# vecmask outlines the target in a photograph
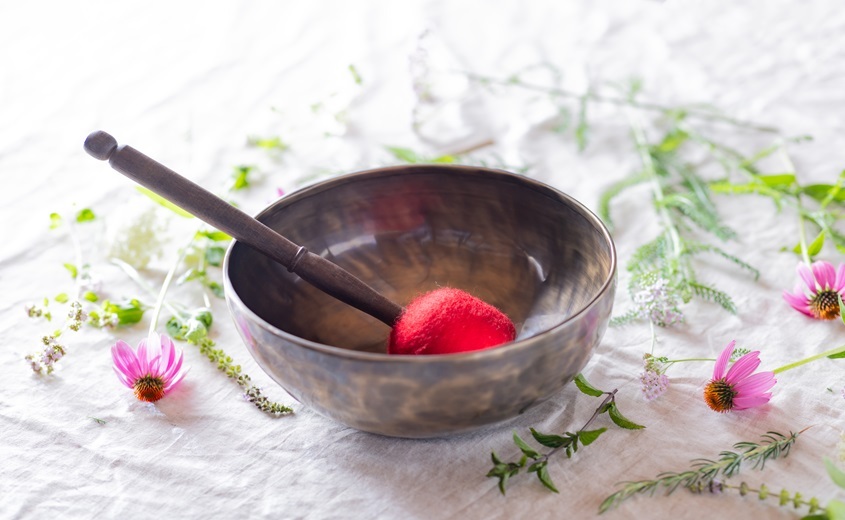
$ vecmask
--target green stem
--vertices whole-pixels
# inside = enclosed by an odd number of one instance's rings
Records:
[[[159,316],[162,308],[164,304],[166,295],[176,271],[181,264],[185,256],[187,251],[191,246],[195,240],[196,232],[194,232],[191,239],[186,246],[182,248],[178,257],[169,270],[164,280],[157,299],[150,325],[150,333],[155,332]]]
[[[808,251],[806,235],[804,212],[800,192],[795,195],[796,204],[799,216],[799,241],[802,258],[808,267],[811,266],[812,262]],[[797,174],[797,170],[783,143],[781,143],[779,150],[782,159],[787,167],[787,171],[793,172]]]
[[[523,82],[519,80],[494,78],[467,72],[462,73],[471,80],[489,84],[494,84],[508,86],[514,86],[528,90],[544,93],[565,98],[580,99],[588,98],[593,101],[620,106],[631,107],[660,112],[664,114],[676,113],[679,109],[683,110],[687,115],[701,119],[721,122],[762,132],[771,133],[780,132],[776,127],[764,126],[723,115],[690,107],[671,107],[651,102],[641,102],[632,100],[625,97],[618,97],[599,95],[592,92],[578,93],[559,88],[542,86]]]
[[[681,255],[681,241],[679,233],[675,224],[665,207],[663,203],[665,197],[650,151],[649,153],[647,142],[643,128],[638,116],[632,110],[628,110],[627,113],[635,141],[636,147],[646,172],[651,178],[653,191],[658,212],[669,235],[672,243],[674,256],[679,259]]]
[[[122,260],[112,257],[111,262],[121,268],[129,278],[133,281],[152,298],[156,298],[159,296],[150,285],[146,283],[136,270],[133,267]],[[165,300],[163,305],[168,311],[177,316],[184,316],[186,313],[182,310],[176,308]]]
[[[714,362],[717,360],[713,358],[683,358],[685,359],[671,360],[667,361],[666,363],[668,364],[684,362],[688,362],[705,361]]]
[[[776,374],[789,370],[820,359],[845,352],[845,345],[841,346],[801,360],[785,365],[774,370],[773,373]]]

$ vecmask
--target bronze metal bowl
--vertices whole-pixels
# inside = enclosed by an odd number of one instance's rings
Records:
[[[418,294],[444,285],[463,289],[503,310],[516,324],[518,339],[502,347],[462,354],[422,356],[386,355],[387,327],[379,321],[324,294],[248,246],[234,241],[227,253],[224,268],[226,298],[242,338],[260,366],[293,397],[322,414],[357,429],[390,436],[417,438],[444,436],[511,419],[561,389],[584,367],[607,327],[616,286],[616,256],[611,237],[599,219],[576,200],[540,182],[498,170],[455,165],[412,165],[376,169],[328,180],[283,197],[255,217],[283,235],[347,269],[392,300],[405,305]]]

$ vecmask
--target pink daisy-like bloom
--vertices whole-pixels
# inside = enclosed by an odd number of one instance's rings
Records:
[[[735,346],[735,341],[731,341],[722,352],[716,361],[712,379],[706,386],[704,390],[704,400],[712,410],[723,413],[733,410],[741,410],[759,406],[768,402],[772,395],[769,391],[776,383],[773,372],[752,373],[760,366],[759,351],[754,351],[742,356],[727,370],[728,363]]]
[[[136,397],[140,400],[151,402],[158,401],[179,384],[187,372],[181,371],[183,356],[181,350],[177,350],[172,340],[166,335],[152,332],[146,339],[140,341],[136,352],[127,342],[118,340],[111,350],[114,363],[114,369],[119,379],[124,385],[133,390]]]
[[[845,297],[845,264],[840,264],[837,270],[831,263],[824,261],[816,261],[809,267],[803,262],[798,265],[797,271],[804,283],[803,287],[799,282],[793,292],[784,291],[783,297],[793,308],[806,315],[816,319],[829,320],[837,318],[839,314],[839,296]]]

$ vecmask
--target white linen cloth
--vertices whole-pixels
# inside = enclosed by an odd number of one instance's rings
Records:
[[[792,148],[802,181],[832,182],[845,165],[845,13],[837,2],[721,1],[704,2],[168,2],[6,2],[0,5],[0,213],[5,244],[0,253],[2,348],[0,352],[0,518],[237,517],[264,518],[591,518],[619,481],[654,478],[659,472],[685,470],[693,457],[717,458],[719,452],[770,430],[786,433],[810,426],[787,459],[770,462],[762,473],[746,468],[733,482],[766,483],[828,500],[843,495],[824,474],[822,457],[836,458],[843,427],[843,362],[824,361],[779,375],[771,403],[759,409],[722,415],[709,411],[700,397],[712,364],[678,365],[669,372],[673,385],[661,399],[645,403],[638,387],[642,356],[651,346],[647,324],[609,330],[584,373],[596,387],[617,389],[620,410],[649,428],[629,433],[599,419],[610,431],[569,460],[561,455],[551,461],[549,470],[561,494],[550,493],[530,474],[512,479],[506,498],[486,475],[491,450],[508,459],[517,458],[511,432],[562,432],[580,427],[599,403],[571,386],[513,421],[461,436],[427,441],[384,438],[343,427],[295,403],[258,368],[239,340],[222,300],[215,300],[213,337],[273,399],[295,406],[294,416],[271,419],[240,398],[240,390],[190,345],[183,345],[190,372],[181,388],[154,405],[138,402],[112,373],[109,347],[118,337],[136,346],[150,321],[112,333],[90,329],[64,336],[69,352],[52,377],[33,376],[24,359],[55,326],[25,317],[24,304],[72,290],[63,263],[75,261],[66,227],[48,230],[51,211],[68,217],[88,206],[101,218],[80,227],[84,254],[112,298],[140,295],[138,288],[105,259],[107,236],[118,222],[146,204],[128,181],[81,151],[87,133],[100,128],[212,189],[222,184],[235,164],[259,164],[262,173],[237,202],[253,214],[275,198],[277,187],[289,191],[328,172],[353,171],[388,163],[384,145],[405,146],[436,156],[487,142],[506,165],[531,165],[528,174],[570,194],[595,210],[601,190],[639,166],[620,111],[596,106],[588,149],[578,154],[572,140],[541,130],[548,109],[513,90],[462,96],[468,87],[455,70],[505,77],[527,65],[549,61],[563,72],[565,86],[580,92],[596,82],[642,77],[645,98],[665,104],[707,101],[737,117],[780,127],[785,135],[813,134],[815,141]],[[715,259],[697,262],[702,277],[731,292],[741,312],[734,317],[703,301],[686,307],[687,323],[658,333],[657,353],[674,357],[714,357],[733,338],[740,347],[762,350],[763,368],[769,369],[845,342],[842,324],[811,321],[788,307],[779,294],[796,283],[796,256],[779,251],[797,238],[795,219],[763,199],[718,197],[717,202],[728,224],[741,231],[741,239],[724,246],[762,270],[759,282]],[[693,495],[682,490],[669,497],[634,497],[605,518],[792,518],[796,513],[753,497]],[[635,247],[658,231],[645,189],[621,196],[614,206],[620,224],[614,233],[621,261],[617,311],[629,308],[624,263]],[[415,100],[412,78],[427,63],[439,97],[454,99],[416,135],[411,125]],[[194,225],[173,219],[166,253],[143,273],[157,285]],[[279,134],[292,148],[278,163],[245,146],[247,136]],[[738,148],[751,151],[771,141],[720,126]],[[198,294],[186,288],[173,290],[174,299],[197,302]],[[843,258],[830,248],[824,258],[837,262]],[[358,86],[348,68],[351,63],[362,78]],[[427,57],[417,51],[421,36]]]

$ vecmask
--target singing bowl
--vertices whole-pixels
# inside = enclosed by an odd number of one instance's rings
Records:
[[[512,419],[562,389],[586,364],[607,327],[616,286],[616,252],[609,233],[597,217],[573,198],[540,182],[499,170],[455,165],[410,165],[375,169],[339,177],[299,190],[269,205],[255,218],[293,241],[345,268],[387,297],[403,305],[421,293],[444,285],[463,289],[504,311],[514,322],[518,333],[515,342],[485,350],[459,354],[408,356],[385,353],[389,328],[379,321],[328,296],[245,244],[234,241],[225,255],[224,274],[226,299],[240,334],[259,366],[294,398],[323,415],[357,429],[394,437],[421,438],[445,436]]]

